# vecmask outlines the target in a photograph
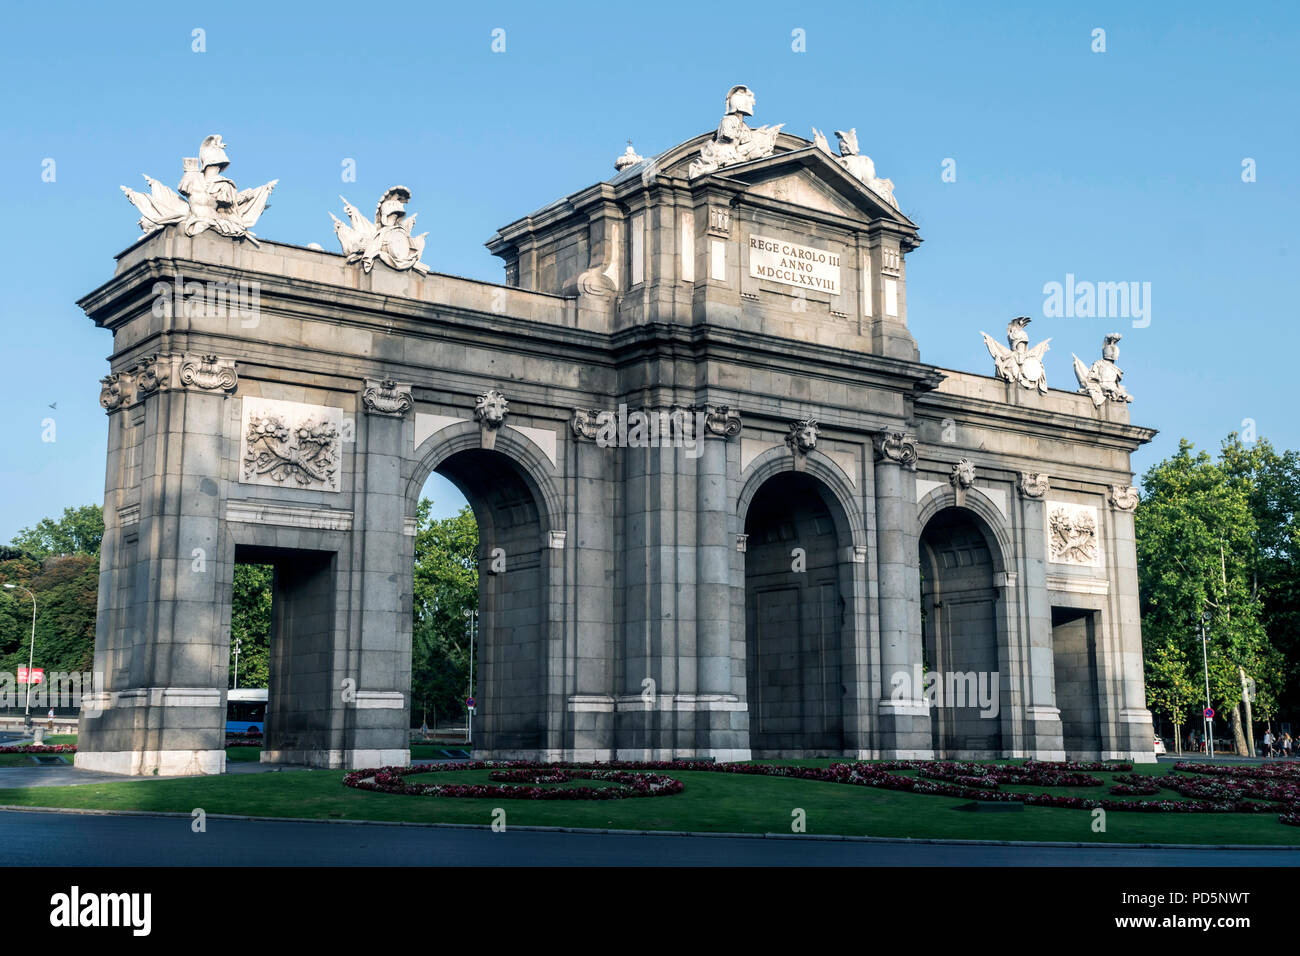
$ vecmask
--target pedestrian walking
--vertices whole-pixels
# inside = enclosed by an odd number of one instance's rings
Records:
[[[1270,731],[1266,730],[1263,739],[1263,752],[1266,759],[1272,757],[1272,750],[1274,739]]]

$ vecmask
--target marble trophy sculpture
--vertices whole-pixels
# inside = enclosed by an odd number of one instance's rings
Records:
[[[690,164],[687,175],[692,179],[726,166],[772,155],[777,135],[784,124],[751,128],[744,122],[744,117],[753,115],[755,107],[755,96],[747,86],[736,85],[728,93],[725,104],[726,114],[722,119],[712,141],[703,146],[697,159]]]
[[[357,209],[340,195],[351,224],[345,224],[331,213],[336,234],[349,263],[361,263],[364,272],[370,273],[376,260],[381,261],[396,271],[414,270],[426,275],[428,267],[420,261],[428,232],[412,236],[411,231],[417,215],[407,216],[405,206],[411,197],[410,190],[403,186],[393,186],[385,192],[377,205],[373,223],[366,219]]]
[[[981,332],[986,346],[995,363],[995,373],[999,379],[1018,384],[1027,389],[1037,388],[1042,395],[1048,392],[1043,356],[1049,348],[1050,338],[1028,349],[1028,335],[1024,329],[1032,320],[1024,316],[1013,319],[1007,328],[1007,337],[1010,348],[1003,346],[986,333]]]
[[[860,152],[855,128],[848,131],[835,131],[840,151],[838,156],[832,153],[827,139],[821,131],[813,127],[814,141],[816,146],[834,157],[849,173],[862,182],[894,208],[898,209],[898,204],[894,196],[894,185],[891,179],[877,177],[874,163],[871,158]]]
[[[232,180],[221,175],[230,162],[220,134],[212,134],[203,139],[197,158],[183,158],[183,177],[175,191],[146,174],[144,178],[151,188],[149,195],[121,186],[127,198],[141,213],[142,239],[171,224],[179,224],[187,236],[194,236],[208,229],[234,239],[248,239],[257,245],[256,236],[250,231],[267,207],[269,198],[279,180],[274,180],[256,188],[239,191]]]
[[[1086,366],[1077,356],[1073,356],[1074,368],[1080,387],[1079,392],[1088,394],[1097,408],[1109,401],[1124,403],[1132,402],[1133,398],[1121,383],[1123,372],[1115,363],[1119,355],[1118,341],[1123,337],[1118,333],[1110,333],[1105,336],[1101,359],[1094,362],[1091,367]]]

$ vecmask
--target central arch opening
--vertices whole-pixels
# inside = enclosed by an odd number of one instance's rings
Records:
[[[473,448],[456,452],[439,462],[421,490],[422,501],[433,491],[443,500],[433,508],[421,505],[417,517],[414,568],[412,719],[419,722],[432,699],[438,724],[445,726],[448,719],[464,724],[466,698],[474,697],[475,711],[472,722],[473,751],[497,757],[534,756],[545,746],[546,712],[547,557],[540,495],[519,464],[501,451]],[[449,494],[448,481],[464,500]],[[471,645],[473,678],[469,677]]]
[[[994,557],[987,537],[970,512],[951,506],[938,512],[925,525],[919,543],[923,624],[923,641],[927,694],[932,697],[931,718],[932,744],[936,757],[998,756],[1002,747],[1001,684],[1005,675],[999,674],[998,615]]]
[[[746,668],[751,750],[755,756],[791,756],[836,755],[844,749],[845,651],[853,643],[843,635],[850,619],[845,597],[852,594],[843,550],[849,543],[846,520],[828,488],[808,474],[789,472],[772,476],[758,490],[748,508],[745,522]]]

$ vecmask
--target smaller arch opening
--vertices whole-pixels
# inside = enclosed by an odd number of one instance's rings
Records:
[[[851,620],[847,605],[852,586],[843,553],[848,544],[847,523],[832,494],[820,481],[804,473],[782,472],[768,479],[757,491],[745,515],[746,670],[751,750],[755,756],[811,756],[844,752],[845,650],[853,641],[843,633]]]
[[[932,746],[938,758],[997,755],[1002,749],[1001,688],[1007,675],[1000,673],[998,594],[994,579],[999,557],[979,518],[960,507],[946,507],[932,516],[923,529],[918,547],[921,581],[925,698],[930,701]]]

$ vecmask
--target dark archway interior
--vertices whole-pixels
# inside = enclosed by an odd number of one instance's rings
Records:
[[[335,643],[336,581],[336,553],[330,552],[241,546],[236,546],[235,562],[272,565],[273,577],[268,672],[268,698],[265,719],[264,750],[270,752],[331,749],[331,717],[336,690],[332,678],[332,653]]]
[[[534,750],[545,747],[545,644],[547,629],[547,579],[541,511],[536,492],[510,457],[496,451],[469,449],[450,456],[435,469],[462,492],[474,513],[479,533],[479,610],[475,673],[477,711],[474,723],[474,746],[504,757],[517,750]]]
[[[922,595],[925,670],[938,673],[931,716],[932,742],[936,756],[951,757],[966,751],[1001,751],[1001,675],[993,677],[999,670],[995,570],[988,541],[971,514],[958,508],[946,508],[930,519],[922,532],[919,549]],[[981,692],[987,705],[981,707]]]
[[[747,552],[745,557],[747,682],[751,749],[755,756],[793,751],[841,753],[844,745],[843,630],[847,620],[845,596],[848,592],[842,558],[843,538],[822,484],[806,474],[789,472],[776,475],[763,484],[751,502],[746,516]]]
[[[1100,738],[1101,725],[1100,721],[1096,643],[1100,613],[1095,610],[1053,606],[1051,610],[1055,700],[1060,712],[1064,747],[1070,759],[1099,759],[1101,755],[1097,742]]]

